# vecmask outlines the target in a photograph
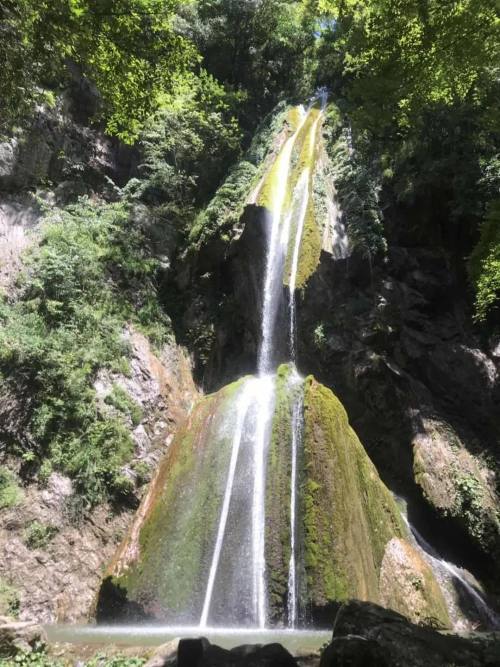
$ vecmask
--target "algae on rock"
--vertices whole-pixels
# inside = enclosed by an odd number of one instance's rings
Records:
[[[112,611],[121,615],[151,616],[178,622],[191,622],[197,619],[203,600],[213,544],[213,537],[216,532],[225,482],[225,473],[230,455],[231,434],[221,427],[222,416],[230,409],[230,400],[241,385],[240,381],[227,386],[217,393],[203,398],[175,437],[137,513],[136,520],[110,566],[97,606],[97,616],[106,617],[109,612],[109,605],[120,598],[123,607]]]

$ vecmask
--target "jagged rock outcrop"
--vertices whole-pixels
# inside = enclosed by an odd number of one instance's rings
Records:
[[[479,350],[472,334],[464,330],[464,314],[456,288],[438,260],[438,251],[413,251],[407,270],[402,267],[401,256],[404,250],[389,252],[388,264],[375,268],[371,283],[364,280],[363,263],[353,257],[347,261],[336,261],[323,252],[319,269],[311,278],[298,305],[299,369],[316,373],[320,380],[333,388],[347,407],[351,421],[363,440],[382,477],[394,491],[409,498],[413,518],[419,519],[418,507],[432,506],[432,516],[422,523],[423,531],[433,517],[441,517],[447,539],[440,542],[440,528],[434,531],[437,547],[453,559],[464,555],[464,536],[469,547],[468,566],[478,565],[485,575],[484,559],[494,559],[500,545],[498,488],[495,473],[495,444],[499,430],[497,409],[498,378],[497,361]]]
[[[129,502],[119,508],[101,505],[85,516],[81,515],[70,478],[53,472],[44,486],[28,482],[22,489],[22,499],[13,507],[0,510],[0,584],[6,582],[15,599],[19,618],[24,621],[51,622],[60,621],[73,622],[86,620],[93,603],[105,568],[132,519],[135,506]],[[103,373],[98,380],[98,391],[103,399],[115,383],[123,383],[142,410],[138,425],[130,425],[136,446],[133,459],[123,472],[132,480],[140,497],[156,463],[169,446],[174,433],[189,411],[198,394],[192,379],[189,361],[183,350],[174,346],[165,346],[161,354],[155,353],[144,336],[130,329],[127,333],[131,344],[131,371],[128,377]],[[2,404],[4,409],[12,408],[10,424],[14,434],[22,422],[22,411],[12,396],[11,402]],[[16,419],[16,408],[19,412],[20,421]]]
[[[40,624],[32,622],[20,622],[11,618],[0,616],[0,656],[1,664],[6,664],[1,658],[12,658],[13,664],[17,655],[28,653],[46,642],[45,632]]]
[[[344,409],[333,393],[310,377],[305,381],[303,404],[303,449],[299,458],[298,569],[301,618],[320,617],[324,623],[332,603],[354,597],[378,602],[384,599],[381,570],[384,558],[387,567],[389,543],[396,538],[414,567],[410,575],[419,577],[419,596],[406,598],[405,614],[446,628],[450,623],[439,587],[431,571],[405,539],[406,531],[393,497],[382,482],[349,423]],[[244,379],[202,399],[175,438],[137,514],[131,530],[115,556],[102,586],[97,606],[97,619],[122,618],[152,618],[189,623],[197,622],[202,610],[236,433],[239,428],[251,430],[251,421],[237,426],[238,406],[251,379]],[[286,616],[288,575],[290,559],[290,487],[292,407],[301,383],[290,383],[290,367],[281,366],[277,376],[272,435],[267,456],[266,493],[266,574],[270,620],[279,621]],[[214,614],[227,598],[235,605],[234,576],[238,577],[237,589],[244,602],[246,577],[251,580],[244,557],[253,557],[246,546],[252,518],[244,513],[246,505],[234,499],[237,515],[229,515],[213,597]],[[251,478],[243,472],[251,463],[249,446],[256,447],[257,443],[242,441],[233,491],[237,499],[252,495]],[[409,571],[403,566],[393,583],[393,595],[387,596],[388,604],[400,609]]]

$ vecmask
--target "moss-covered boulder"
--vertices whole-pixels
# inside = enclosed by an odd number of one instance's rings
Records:
[[[97,605],[97,618],[103,620],[156,618],[172,623],[197,624],[203,617],[207,623],[252,625],[256,621],[255,610],[254,506],[259,452],[264,455],[265,525],[265,564],[266,614],[268,623],[289,622],[292,605],[299,624],[346,599],[354,598],[386,604],[416,621],[447,627],[449,623],[442,595],[429,567],[404,539],[408,535],[399,510],[348,422],[345,409],[333,393],[310,377],[302,379],[292,365],[281,365],[274,377],[244,378],[201,400],[173,441],[104,580]]]
[[[381,567],[379,584],[381,600],[384,606],[391,608],[403,614],[413,622],[441,628],[449,628],[451,623],[445,601],[442,593],[430,567],[413,547],[407,541],[396,538],[392,538],[387,544]]]
[[[305,382],[304,398],[303,501],[305,540],[305,565],[307,576],[307,604],[316,609],[337,600],[353,598],[398,605],[395,595],[384,589],[386,579],[380,577],[384,558],[388,559],[388,545],[395,539],[399,541],[406,536],[406,530],[392,495],[383,483],[348,421],[347,415],[341,403],[331,391],[310,377]],[[432,574],[419,560],[418,571],[426,574],[421,577],[422,597],[441,606],[441,594]],[[402,568],[400,580],[397,576],[392,584],[394,591],[404,591],[407,585],[406,573]],[[417,611],[411,603],[405,611],[409,616],[417,616]],[[440,619],[445,616],[440,612],[435,612]]]

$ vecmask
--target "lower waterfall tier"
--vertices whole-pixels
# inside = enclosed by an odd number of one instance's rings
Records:
[[[353,598],[380,603],[407,615],[411,619],[449,628],[450,623],[443,596],[430,568],[407,540],[409,534],[394,500],[349,424],[345,410],[334,394],[311,377],[302,380],[291,366],[282,365],[275,376],[246,377],[201,400],[172,443],[136,515],[135,521],[108,569],[97,602],[97,620],[152,619],[178,625],[258,626],[259,607],[269,625],[291,624],[304,625],[327,618],[333,603]],[[259,546],[266,559],[259,570]]]

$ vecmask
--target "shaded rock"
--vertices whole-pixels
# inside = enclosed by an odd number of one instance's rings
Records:
[[[493,667],[500,664],[500,633],[473,634],[467,637],[439,633],[433,630],[414,625],[397,613],[372,604],[355,601],[350,601],[339,610],[335,621],[332,642],[323,653],[319,667],[360,667],[365,665],[372,667],[442,667],[446,666],[463,667]]]
[[[450,516],[459,524],[481,551],[492,556],[500,553],[500,501],[496,492],[496,476],[479,457],[473,455],[467,448],[462,439],[449,423],[439,419],[422,417],[419,423],[419,431],[413,439],[414,471],[415,480],[421,488],[426,499],[442,516]]]
[[[353,635],[347,635],[349,636],[336,638],[333,643],[326,648],[322,655],[319,667],[389,667],[387,660],[382,647],[375,641],[369,640],[364,637]]]
[[[21,266],[21,255],[33,241],[33,232],[41,215],[39,206],[29,194],[17,195],[0,199],[0,288],[8,289],[14,281]]]
[[[13,175],[17,155],[17,140],[13,138],[8,141],[0,143],[0,178],[7,178]]]
[[[188,639],[179,641],[177,667],[297,667],[297,662],[284,647],[276,643],[263,646],[257,645],[247,645],[236,647],[230,650],[226,650],[212,644],[205,638],[199,639]]]
[[[156,649],[153,655],[146,663],[143,667],[173,667],[177,665],[177,654],[180,641],[179,639],[174,639],[162,645]]]

